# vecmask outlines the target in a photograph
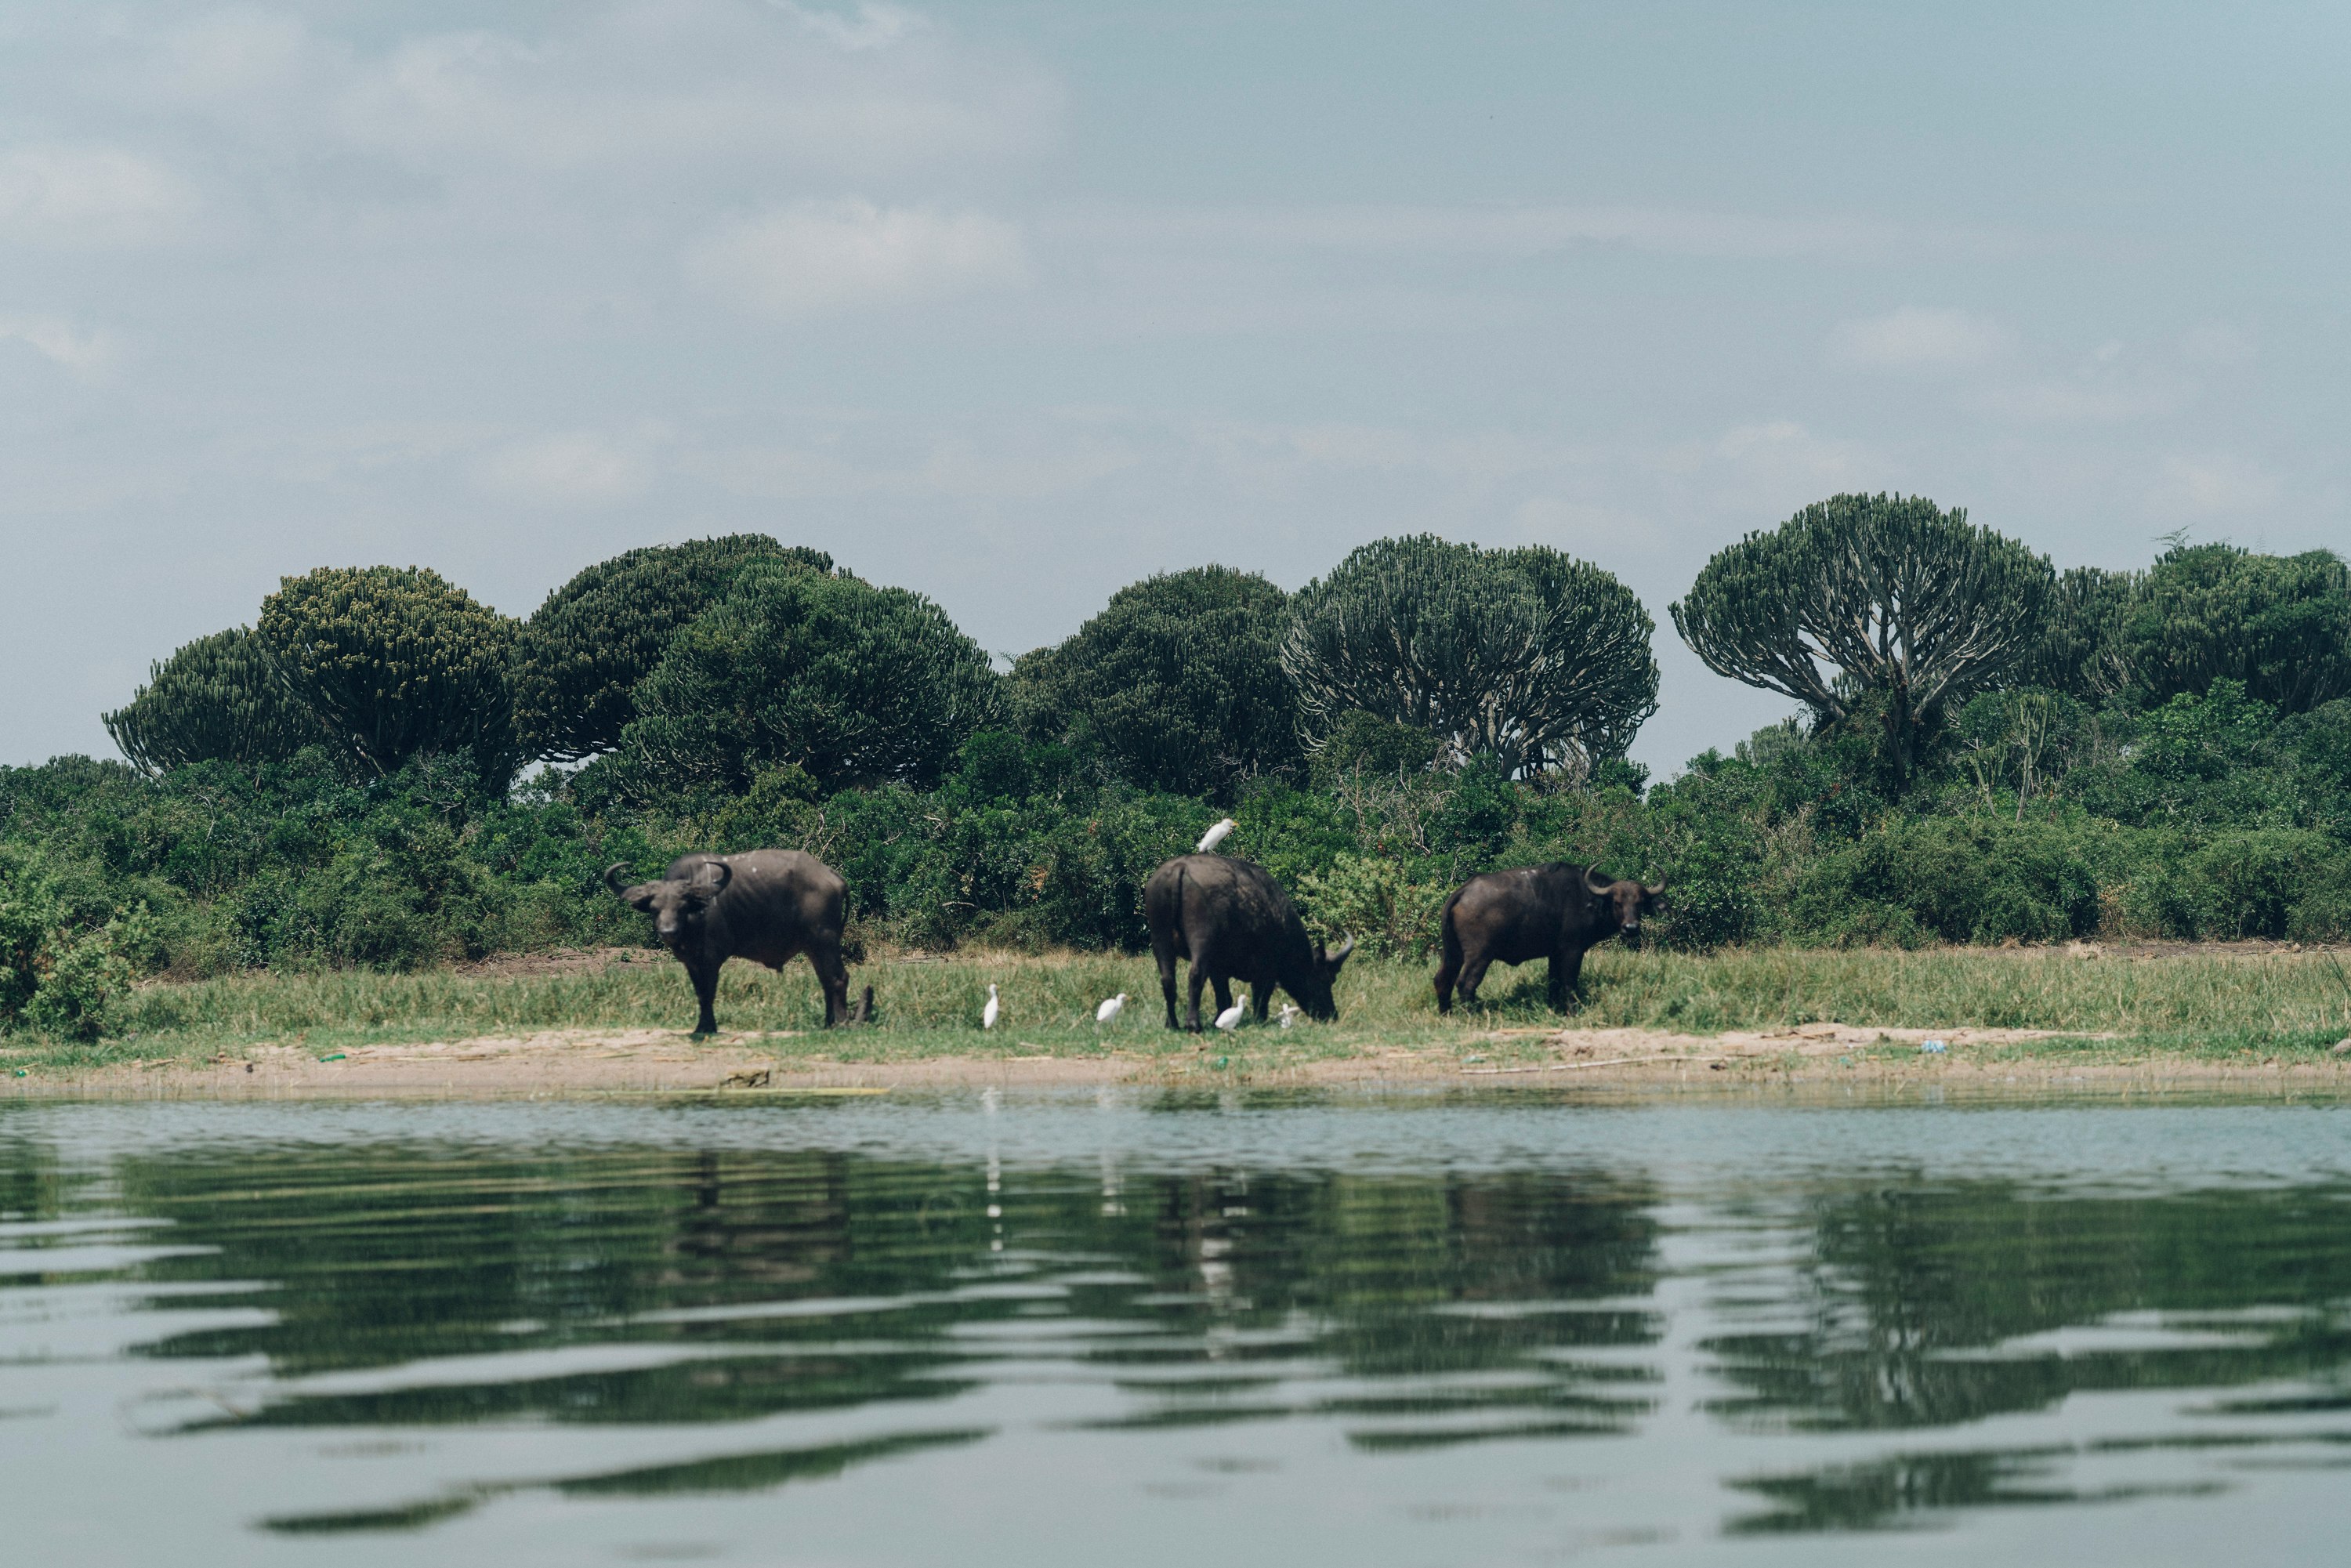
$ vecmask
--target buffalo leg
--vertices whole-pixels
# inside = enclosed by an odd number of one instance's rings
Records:
[[[1477,1006],[1479,994],[1491,960],[1481,955],[1469,960],[1463,966],[1458,983],[1458,999],[1465,1008]]]
[[[1179,1028],[1176,1002],[1176,958],[1171,943],[1165,946],[1155,941],[1155,956],[1159,972],[1165,1009],[1165,1025],[1172,1030]]]
[[[1457,957],[1449,953],[1441,963],[1433,980],[1439,1014],[1449,1013],[1453,1003],[1456,982],[1460,977],[1461,967]],[[1474,985],[1468,988],[1474,994]],[[1465,996],[1465,999],[1474,999],[1468,996]]]
[[[1208,978],[1198,959],[1195,956],[1187,979],[1187,1007],[1185,1028],[1191,1032],[1201,1032],[1200,1004],[1202,990]]]
[[[1251,998],[1256,1021],[1261,1025],[1267,1022],[1270,999],[1273,993],[1273,986],[1270,983],[1252,987]]]
[[[1211,976],[1217,1007],[1217,1016],[1220,1017],[1233,1007],[1229,978],[1221,973]]]
[[[1547,1000],[1553,1010],[1566,1013],[1581,1003],[1581,967],[1584,950],[1579,946],[1571,946],[1556,952],[1551,960]]]
[[[716,1033],[714,1006],[719,970],[717,966],[695,966],[689,968],[689,977],[694,988],[699,1009],[698,1021],[694,1033],[699,1037]]]
[[[849,979],[847,967],[837,946],[821,946],[810,949],[809,958],[820,980],[825,998],[825,1026],[829,1029],[851,1020],[851,1012],[848,999]]]

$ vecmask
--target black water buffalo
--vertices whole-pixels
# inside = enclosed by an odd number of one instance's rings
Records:
[[[871,1009],[871,988],[863,1008],[852,1014],[848,1003],[848,975],[842,954],[845,884],[839,874],[812,856],[798,851],[761,850],[726,856],[688,854],[673,861],[662,880],[622,886],[618,880],[622,865],[608,867],[604,880],[623,901],[656,916],[656,933],[685,966],[699,1004],[698,1035],[716,1032],[714,1002],[720,969],[729,957],[741,957],[779,970],[794,956],[806,953],[825,993],[826,1025],[862,1021]]]
[[[1232,1007],[1230,986],[1236,979],[1250,985],[1256,1019],[1263,1024],[1274,987],[1287,989],[1310,1017],[1326,1021],[1336,1018],[1332,984],[1354,946],[1352,938],[1331,955],[1310,937],[1288,894],[1265,869],[1237,856],[1196,853],[1168,860],[1153,872],[1144,891],[1144,909],[1165,995],[1167,1027],[1199,1030],[1203,982],[1212,982],[1218,1013]],[[1176,1000],[1176,961],[1180,956],[1191,961],[1186,1022],[1178,1026]]]
[[[1462,1000],[1473,1004],[1489,965],[1498,961],[1515,966],[1539,958],[1549,959],[1548,1000],[1552,1009],[1564,1012],[1580,990],[1580,971],[1585,950],[1620,933],[1631,944],[1638,941],[1642,914],[1655,912],[1665,883],[1646,887],[1635,881],[1606,879],[1597,869],[1562,862],[1476,876],[1453,892],[1444,905],[1441,919],[1441,964],[1434,980],[1439,1012],[1450,1011],[1457,983]]]

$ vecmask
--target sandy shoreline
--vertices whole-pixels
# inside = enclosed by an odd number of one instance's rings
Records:
[[[2090,1089],[2351,1093],[2351,1055],[2291,1061],[2107,1055],[2096,1039],[2016,1030],[1907,1030],[1823,1024],[1704,1036],[1637,1030],[1499,1030],[1444,1048],[1376,1046],[1323,1058],[1262,1048],[1251,1035],[1164,1049],[1081,1054],[910,1055],[895,1059],[838,1060],[827,1037],[784,1034],[721,1035],[705,1042],[655,1030],[568,1030],[412,1044],[358,1045],[320,1057],[298,1046],[263,1046],[207,1061],[171,1058],[0,1078],[0,1094],[16,1098],[557,1097],[613,1094],[790,1095],[992,1087],[1094,1086],[1506,1089],[1532,1087],[1673,1091],[1782,1085],[1928,1085],[2026,1093]],[[2081,1041],[2081,1060],[2069,1049],[2033,1050],[2050,1040]],[[1941,1054],[1919,1050],[1929,1038],[1946,1042]]]

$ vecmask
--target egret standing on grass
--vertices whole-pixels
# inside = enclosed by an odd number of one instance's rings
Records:
[[[1238,824],[1233,818],[1228,817],[1221,819],[1208,829],[1197,844],[1196,852],[1207,853],[1215,851],[1219,844],[1236,830]]]
[[[988,988],[988,998],[982,1010],[981,1018],[983,1030],[989,1030],[994,1028],[1000,1015],[1000,1006],[996,984],[990,984]]]
[[[1121,993],[1100,1003],[1094,1015],[1098,1025],[1106,1025],[1113,1021],[1119,1015],[1127,998],[1127,993]]]
[[[1239,1027],[1246,1009],[1246,1004],[1238,1002],[1218,1014],[1215,1019],[1215,1027],[1223,1031],[1234,1031]]]

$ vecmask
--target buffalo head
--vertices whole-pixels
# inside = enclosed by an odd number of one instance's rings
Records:
[[[623,866],[616,862],[605,873],[605,882],[618,896],[639,910],[656,915],[656,935],[673,948],[699,924],[710,906],[731,880],[732,869],[723,861],[714,858],[703,861],[689,878],[662,880],[622,886],[617,878]]]
[[[1620,934],[1628,945],[1637,944],[1640,938],[1642,915],[1656,913],[1666,884],[1664,881],[1646,886],[1632,879],[1609,881],[1593,866],[1584,872],[1584,889],[1596,899],[1613,906]]]
[[[1291,991],[1306,1013],[1318,1021],[1335,1021],[1336,1010],[1332,994],[1335,978],[1356,945],[1352,936],[1334,952],[1327,952],[1322,941],[1313,944],[1310,972],[1284,979],[1284,987]]]

